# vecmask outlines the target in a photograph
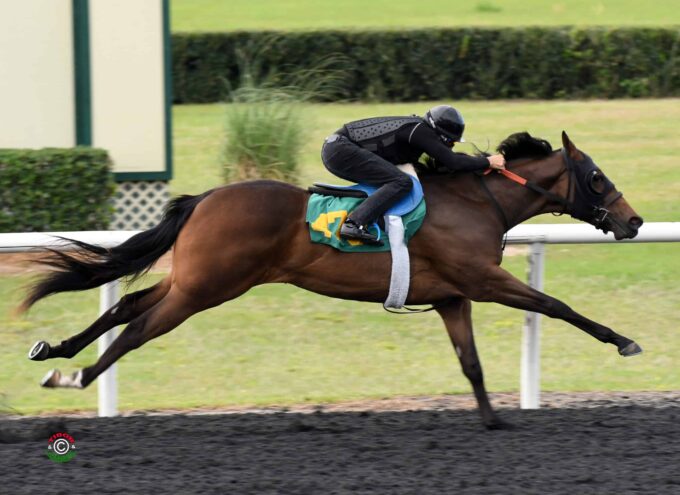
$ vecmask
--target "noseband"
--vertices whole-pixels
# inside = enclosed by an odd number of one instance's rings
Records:
[[[505,177],[547,198],[551,201],[562,205],[563,209],[558,215],[567,213],[574,218],[585,221],[606,232],[605,222],[608,218],[617,223],[615,219],[609,216],[609,207],[622,197],[622,193],[617,191],[611,198],[607,199],[608,194],[615,190],[615,186],[599,169],[586,154],[582,160],[573,160],[563,147],[561,152],[568,174],[567,198],[563,197],[545,189],[534,182],[526,179],[506,169],[496,171]],[[485,190],[492,200],[495,207],[500,214],[507,232],[510,227],[504,212],[496,200],[483,179],[481,182]],[[483,175],[491,173],[493,169],[487,169]]]

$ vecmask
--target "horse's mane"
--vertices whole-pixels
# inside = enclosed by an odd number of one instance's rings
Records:
[[[527,131],[515,133],[509,136],[498,145],[497,151],[503,155],[507,161],[525,158],[539,158],[549,156],[553,151],[551,144],[546,140],[531,136]],[[433,160],[428,157],[425,163],[418,163],[416,167],[419,174],[446,174],[451,172],[444,167],[437,167]],[[489,156],[489,153],[483,152],[478,150],[477,156]]]
[[[546,140],[534,137],[526,131],[512,134],[499,144],[497,151],[503,155],[507,161],[523,158],[532,158],[545,157],[551,155],[553,151],[551,144]]]

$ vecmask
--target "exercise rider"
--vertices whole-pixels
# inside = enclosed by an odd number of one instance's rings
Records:
[[[451,151],[456,142],[463,142],[464,122],[461,113],[449,105],[440,105],[429,110],[423,118],[417,116],[403,117],[378,117],[349,122],[325,140],[321,155],[324,164],[329,171],[345,180],[368,184],[380,188],[350,213],[340,230],[340,237],[359,240],[369,244],[382,244],[375,235],[368,231],[368,227],[412,188],[412,182],[409,176],[394,165],[417,162],[423,153],[434,159],[437,166],[443,166],[455,172],[475,171],[489,168],[502,169],[506,166],[503,156],[499,154],[486,157],[477,157]]]

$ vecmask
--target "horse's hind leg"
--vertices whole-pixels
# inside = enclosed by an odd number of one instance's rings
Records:
[[[150,340],[172,330],[192,315],[209,307],[197,298],[186,295],[174,286],[163,299],[150,309],[130,322],[126,329],[120,334],[94,365],[83,369],[70,376],[64,376],[57,370],[53,370],[47,374],[40,384],[45,387],[62,387],[83,388],[88,385],[110,366],[128,352],[139,347]]]
[[[458,356],[464,373],[471,383],[479,408],[483,423],[488,429],[497,429],[510,426],[498,418],[491,405],[484,385],[482,368],[478,356],[474,340],[471,316],[471,304],[469,299],[457,298],[450,301],[447,305],[438,307],[437,311],[443,319],[450,339]]]
[[[31,349],[28,355],[30,360],[39,361],[54,358],[71,358],[82,350],[107,331],[116,326],[127,323],[145,312],[152,307],[168,293],[170,286],[170,278],[167,277],[154,286],[126,295],[116,304],[98,318],[95,322],[82,332],[63,341],[59,345],[52,347],[46,342],[42,341],[37,342]]]

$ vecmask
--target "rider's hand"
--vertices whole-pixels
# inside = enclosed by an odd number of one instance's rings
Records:
[[[490,168],[496,170],[501,170],[505,169],[505,158],[500,154],[495,154],[497,155],[492,155],[487,157],[488,160],[490,164]]]

